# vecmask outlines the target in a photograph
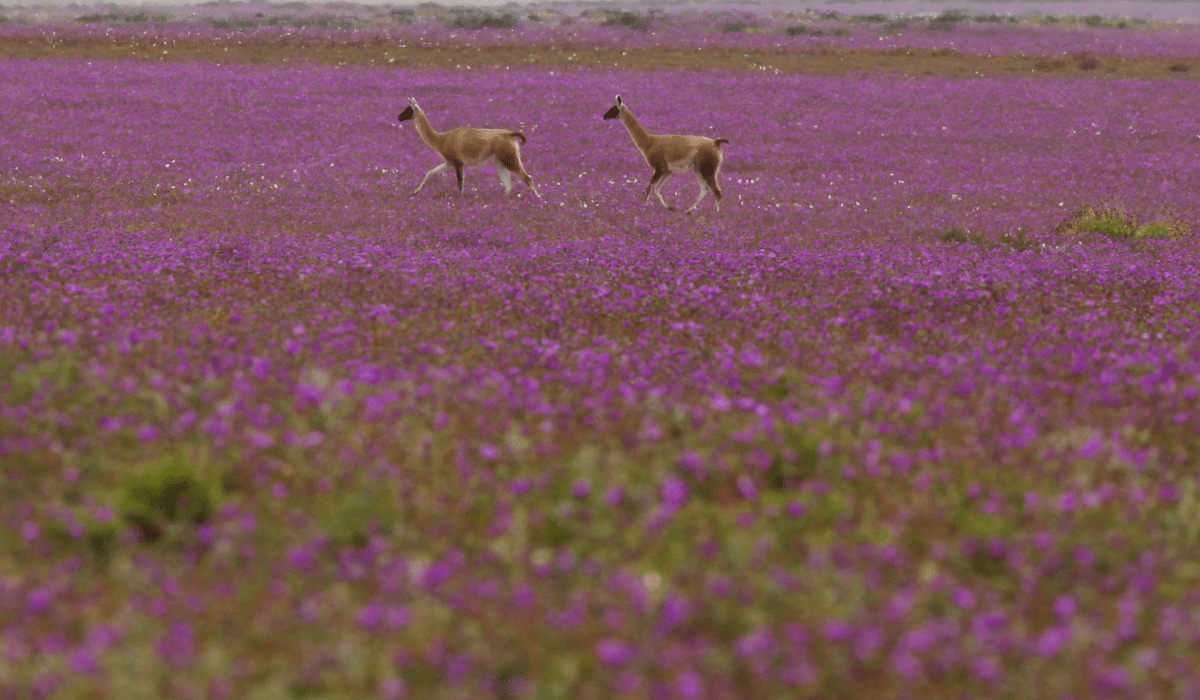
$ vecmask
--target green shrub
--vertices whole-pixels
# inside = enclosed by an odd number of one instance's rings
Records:
[[[880,13],[872,13],[874,14],[858,15],[850,17],[848,21],[852,23],[884,24],[890,20],[887,15]]]
[[[75,510],[74,516],[77,522],[83,526],[82,534],[72,533],[66,525],[56,520],[47,524],[47,538],[57,546],[65,548],[81,547],[97,564],[104,564],[110,561],[116,547],[120,532],[120,525],[116,522],[101,522],[90,515],[86,510],[80,508]]]
[[[476,29],[490,28],[501,29],[508,29],[515,28],[519,22],[519,16],[514,13],[506,13],[498,14],[487,11],[470,8],[456,8],[443,18],[443,23],[447,28]]]
[[[270,19],[266,21],[266,26],[280,27],[303,28],[338,29],[353,29],[356,23],[352,18],[324,16],[326,17],[298,18],[284,16]]]
[[[356,21],[350,18],[330,16],[314,17],[295,17],[288,15],[284,15],[273,17],[266,17],[261,13],[256,13],[255,17],[239,17],[223,19],[210,19],[206,21],[214,28],[239,30],[244,29],[256,29],[262,27],[308,28],[331,29],[350,29],[355,27]]]
[[[132,527],[136,528],[145,542],[156,542],[170,531],[184,525],[198,525],[209,521],[215,513],[221,498],[220,480],[205,472],[197,463],[185,457],[178,455],[140,465],[122,479],[118,508],[121,518]]]
[[[619,12],[606,18],[602,23],[602,26],[621,26],[633,29],[644,30],[649,29],[651,18],[649,15],[643,15],[632,12]]]
[[[1025,227],[1018,227],[993,238],[958,227],[952,227],[938,237],[941,241],[949,243],[969,244],[989,248],[1008,248],[1019,252],[1036,250],[1042,247],[1042,243],[1030,237]]]
[[[243,18],[231,18],[227,19],[209,19],[207,20],[211,27],[218,29],[253,29],[258,27],[262,24],[255,19]]]
[[[927,24],[927,30],[938,31],[950,31],[957,25],[970,23],[972,18],[964,12],[960,10],[947,10],[942,12]]]
[[[420,516],[414,511],[404,509],[400,492],[395,488],[384,488],[373,482],[362,482],[322,496],[312,504],[312,513],[318,527],[329,536],[335,548],[349,547],[357,549],[366,545],[373,535],[389,536],[396,533],[398,525],[411,518]]]
[[[150,14],[143,12],[131,14],[120,13],[90,14],[77,17],[74,21],[80,23],[123,23],[128,24],[135,23],[158,22],[165,22],[170,20],[169,16],[162,14]]]
[[[770,465],[763,475],[765,489],[779,491],[791,490],[798,487],[800,483],[816,477],[821,463],[820,440],[803,427],[789,428],[784,437],[784,443],[787,451],[786,455],[782,452],[774,455]]]
[[[817,29],[804,25],[789,26],[785,31],[788,36],[821,36],[824,34],[823,30]]]
[[[998,241],[1000,245],[1007,247],[1019,252],[1034,250],[1040,247],[1039,243],[1028,236],[1028,232],[1025,227],[1017,227],[1015,230],[1009,231],[1001,235]]]
[[[1105,207],[1086,207],[1058,225],[1056,231],[1061,234],[1097,233],[1114,240],[1176,239],[1191,232],[1187,224],[1173,217],[1168,217],[1143,223],[1120,206],[1107,206]]]
[[[970,232],[966,229],[958,227],[952,227],[938,237],[944,242],[957,243],[967,243],[977,245],[985,245],[988,243],[987,239],[984,235]]]
[[[722,28],[722,32],[731,33],[740,33],[758,27],[758,25],[757,25],[739,21],[724,24]]]

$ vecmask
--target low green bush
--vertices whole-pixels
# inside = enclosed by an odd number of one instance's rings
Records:
[[[1190,233],[1190,228],[1186,223],[1170,216],[1146,222],[1140,221],[1121,206],[1105,206],[1103,207],[1085,207],[1058,225],[1057,233],[1064,234],[1096,233],[1114,240],[1177,239]]]
[[[155,542],[182,526],[197,525],[210,521],[220,504],[222,492],[220,481],[194,461],[184,456],[176,455],[140,465],[124,476],[121,481],[118,511],[123,521],[137,530],[145,542]]]

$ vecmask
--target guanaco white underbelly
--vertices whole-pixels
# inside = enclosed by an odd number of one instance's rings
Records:
[[[472,159],[468,160],[464,160],[465,165],[474,167],[482,164],[492,157],[493,153],[492,149],[486,149],[483,153]]]
[[[676,161],[668,162],[668,169],[672,172],[689,172],[694,169],[696,154],[692,153],[689,157]]]

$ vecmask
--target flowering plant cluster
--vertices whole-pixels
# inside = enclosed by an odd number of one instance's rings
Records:
[[[1191,697],[1200,693],[1197,541],[1200,536],[1200,319],[1197,315],[1198,89],[1194,82],[864,76],[832,78],[730,71],[473,70],[16,60],[0,62],[5,109],[0,181],[0,698],[378,697],[386,698]],[[651,130],[725,137],[724,206],[688,217],[639,202],[650,172],[624,130],[600,117],[618,91]],[[545,199],[518,187],[510,198],[488,169],[468,169],[464,199],[449,176],[407,195],[437,158],[395,116],[416,95],[434,125],[521,129],[524,161]],[[686,203],[698,185],[681,175],[666,196]]]

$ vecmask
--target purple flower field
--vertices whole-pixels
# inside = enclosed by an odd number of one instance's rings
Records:
[[[469,71],[15,60],[0,63],[0,463],[0,698],[979,698],[1200,697],[1200,478],[1200,246],[1191,231],[1200,219],[1200,85],[1187,81],[776,75],[768,72]],[[619,124],[600,120],[618,91],[650,130],[726,138],[721,214],[709,197],[691,217],[640,201],[651,171]],[[396,114],[416,95],[434,125],[521,129],[524,161],[545,199],[518,184],[508,199],[491,167],[467,169],[464,201],[449,174],[408,195],[438,158]],[[699,185],[683,174],[665,187],[668,201],[686,207]]]

